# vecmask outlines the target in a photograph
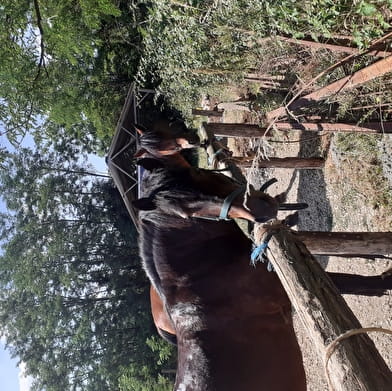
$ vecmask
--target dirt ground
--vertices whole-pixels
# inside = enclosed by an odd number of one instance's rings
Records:
[[[324,170],[262,169],[248,169],[244,174],[253,185],[260,186],[267,178],[275,177],[280,181],[271,187],[270,194],[277,194],[289,188],[288,202],[308,202],[309,208],[301,213],[297,230],[344,231],[392,231],[392,216],[369,202],[367,192],[372,191],[372,186],[364,186],[363,192],[352,191],[343,171],[343,157],[336,152],[334,135],[322,138],[307,134],[292,133],[286,136],[288,142],[268,145],[259,149],[273,156],[282,157],[297,156],[308,157],[325,156],[326,162]],[[372,297],[345,295],[344,298],[364,328],[375,326],[392,329],[392,294],[381,297]],[[350,273],[366,275],[377,275],[392,267],[392,261],[381,259],[372,260],[357,258],[319,257],[319,261],[327,271]],[[294,320],[300,345],[303,352],[309,391],[324,391],[328,389],[323,370],[322,360],[318,357],[297,316],[294,313]],[[384,334],[372,333],[370,335],[387,364],[392,368],[392,337]],[[258,140],[229,139],[227,144],[236,156],[243,156],[261,144]],[[384,135],[379,147],[384,151],[385,176],[387,177],[392,163],[392,135]],[[227,111],[223,122],[240,122],[238,119],[250,113],[236,113]],[[302,138],[302,142],[291,142]],[[251,122],[252,118],[247,118],[246,122]]]

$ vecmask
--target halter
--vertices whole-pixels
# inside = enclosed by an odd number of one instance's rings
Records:
[[[246,188],[242,186],[236,189],[225,198],[222,205],[219,216],[218,217],[202,216],[195,216],[193,217],[206,220],[217,221],[231,221],[232,219],[228,217],[228,214],[233,202],[237,196],[238,196],[244,192]]]

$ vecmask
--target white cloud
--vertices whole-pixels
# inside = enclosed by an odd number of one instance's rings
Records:
[[[22,362],[19,366],[19,390],[22,391],[30,391],[31,385],[32,385],[32,381],[33,379],[29,376],[25,376],[25,370],[26,368],[25,363]]]

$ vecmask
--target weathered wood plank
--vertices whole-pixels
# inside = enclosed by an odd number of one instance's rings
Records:
[[[196,109],[192,109],[192,114],[194,115],[207,116],[222,117],[223,115],[223,110],[206,110]]]
[[[392,121],[386,121],[384,122],[372,122],[366,123],[359,125],[352,123],[336,123],[314,122],[305,122],[301,123],[295,122],[277,122],[275,125],[277,129],[282,130],[292,130],[315,131],[338,132],[352,132],[373,134],[392,133]]]
[[[323,361],[325,357],[325,347],[346,331],[362,327],[330,279],[300,240],[293,233],[286,229],[280,228],[275,231],[268,245],[267,254],[289,297]],[[328,363],[328,368],[332,385],[335,391],[361,391],[390,390],[392,386],[392,374],[370,338],[365,334],[360,334],[347,339],[340,343]]]
[[[303,242],[312,254],[325,255],[348,256],[346,255],[357,256],[371,256],[392,254],[392,232],[324,232],[312,231],[310,232],[300,231],[295,233],[296,237]]]
[[[203,127],[208,131],[219,137],[242,137],[246,138],[253,137],[262,137],[264,136],[269,137],[271,132],[266,132],[266,128],[262,128],[257,125],[252,124],[224,123],[203,123]]]
[[[289,157],[279,158],[259,159],[257,162],[257,166],[261,168],[280,168],[303,169],[320,169],[324,168],[325,162],[324,158],[311,158]],[[236,157],[235,159],[234,159],[241,168],[245,168],[252,167],[252,162],[248,160],[242,161],[238,161]]]

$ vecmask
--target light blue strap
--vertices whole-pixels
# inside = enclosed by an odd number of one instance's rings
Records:
[[[263,254],[268,245],[268,241],[263,241],[259,246],[255,247],[251,254],[251,257],[252,265],[255,265],[256,261],[259,257],[259,256]]]
[[[213,164],[214,160],[217,156],[223,152],[225,151],[223,150],[225,149],[221,148],[217,150],[212,156],[208,158],[208,164],[211,165]]]
[[[267,269],[269,272],[273,272],[274,268],[272,264],[265,255],[265,251],[272,236],[270,233],[260,245],[255,247],[251,254],[251,264],[254,268],[258,262],[262,262],[263,263],[267,262]]]

